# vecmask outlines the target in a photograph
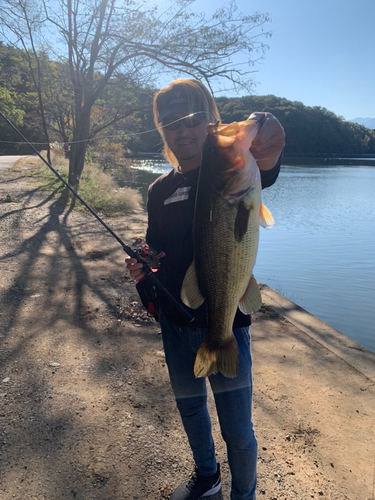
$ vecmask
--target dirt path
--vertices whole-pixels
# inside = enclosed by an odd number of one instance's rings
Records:
[[[158,325],[147,318],[140,306],[133,284],[126,276],[123,263],[125,255],[117,243],[90,217],[64,209],[57,199],[39,190],[17,165],[0,176],[0,200],[10,194],[12,202],[0,203],[0,343],[0,500],[51,500],[68,499],[91,500],[166,499],[177,484],[188,476],[194,466],[170,389]],[[255,315],[252,330],[254,359],[255,421],[259,443],[259,473],[258,498],[270,500],[303,500],[323,498],[333,500],[374,500],[375,456],[375,380],[367,377],[273,311],[267,304]],[[113,219],[109,223],[127,243],[144,232],[146,218],[142,211],[128,217]],[[218,458],[222,465],[224,499],[229,500],[230,480],[224,445],[221,439],[212,398],[210,400]]]
[[[27,158],[27,156],[23,155],[19,155],[21,156],[0,156],[0,173],[5,171],[9,169],[15,162],[22,158]]]

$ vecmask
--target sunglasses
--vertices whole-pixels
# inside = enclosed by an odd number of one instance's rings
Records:
[[[175,119],[171,118],[162,120],[162,125],[164,129],[169,130],[177,130],[179,127],[181,122],[183,122],[185,127],[192,128],[196,127],[201,124],[205,115],[204,113],[198,113],[191,116],[189,116],[179,119]]]

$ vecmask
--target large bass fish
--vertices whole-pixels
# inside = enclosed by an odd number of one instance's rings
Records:
[[[194,369],[195,377],[201,377],[220,372],[227,377],[236,377],[238,370],[238,346],[232,330],[234,319],[238,306],[243,313],[250,314],[258,310],[261,305],[261,297],[258,285],[253,275],[259,241],[259,225],[270,228],[274,222],[271,214],[261,202],[261,182],[259,169],[249,149],[259,127],[258,122],[253,120],[229,124],[210,124],[207,128],[208,133],[203,146],[193,226],[194,259],[185,276],[181,292],[182,302],[196,310],[206,299],[208,315],[208,327],[207,334],[197,353]]]

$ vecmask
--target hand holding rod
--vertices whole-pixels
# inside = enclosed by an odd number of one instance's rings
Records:
[[[130,247],[124,243],[121,239],[99,216],[81,197],[73,187],[67,182],[61,176],[52,166],[23,135],[9,119],[0,111],[0,115],[35,153],[59,179],[77,198],[88,210],[105,228],[120,244],[125,252],[131,257],[136,259],[140,263],[142,263],[146,278],[156,287],[165,294],[174,305],[189,322],[193,321],[194,317],[171,295],[144,260],[143,260],[141,256]]]

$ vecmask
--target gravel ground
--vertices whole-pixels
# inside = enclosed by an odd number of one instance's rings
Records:
[[[148,317],[142,309],[132,281],[126,276],[123,251],[91,216],[72,211],[57,198],[39,190],[35,181],[25,175],[34,168],[31,160],[1,174],[0,195],[0,289],[1,299],[0,322],[0,499],[45,500],[73,499],[86,500],[168,499],[171,491],[193,471],[192,457],[171,393],[158,324]],[[275,313],[266,305],[255,315],[252,328],[254,359],[254,416],[259,443],[259,467],[258,498],[270,500],[302,500],[323,498],[333,500],[374,500],[375,451],[374,446],[374,384]],[[145,234],[146,215],[140,210],[126,217],[107,219],[112,228],[127,242]],[[229,500],[230,479],[224,443],[221,438],[213,400],[211,395],[209,401],[218,458],[222,465],[224,499]]]

